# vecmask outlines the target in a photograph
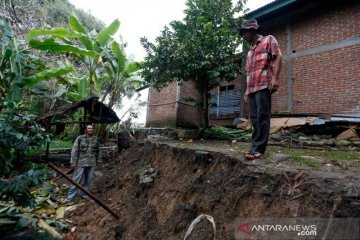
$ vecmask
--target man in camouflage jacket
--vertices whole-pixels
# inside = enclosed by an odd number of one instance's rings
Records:
[[[100,144],[96,136],[94,136],[94,130],[92,124],[87,124],[85,135],[80,135],[75,141],[71,153],[71,159],[70,161],[71,167],[74,171],[72,178],[74,181],[80,184],[86,189],[90,187],[97,163],[102,162],[102,158],[100,148]],[[78,192],[82,198],[85,198],[85,194],[79,190],[73,185],[71,185],[68,193],[67,200],[70,201],[74,200]]]

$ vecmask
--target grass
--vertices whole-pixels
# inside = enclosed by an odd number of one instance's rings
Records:
[[[68,148],[72,148],[73,142],[68,140],[67,140],[53,139],[55,140],[51,140],[50,145],[50,149],[57,149]],[[45,153],[46,149],[46,145],[44,145],[37,149],[32,149],[29,151],[29,155],[31,156],[35,156],[41,154],[41,153]]]
[[[316,150],[302,149],[298,149],[278,148],[270,147],[269,152],[270,156],[274,153],[281,152],[289,155],[290,157],[289,161],[298,166],[303,166],[308,167],[315,170],[318,170],[322,164],[322,160],[327,162],[332,161],[350,161],[360,160],[360,152],[352,151],[347,151],[325,150]],[[312,157],[320,159],[318,160],[312,158]]]
[[[133,176],[137,178],[142,174],[143,174],[144,170],[145,172],[145,167],[143,166],[138,168],[134,171]]]

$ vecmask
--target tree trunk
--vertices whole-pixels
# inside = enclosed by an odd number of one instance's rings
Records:
[[[89,76],[89,86],[90,94],[91,98],[93,96],[95,96],[94,85],[93,77],[93,73],[94,72],[90,71]]]
[[[203,125],[205,128],[209,127],[208,109],[209,102],[208,99],[208,78],[206,75],[204,82],[202,93],[202,98],[203,107],[202,105],[203,117]]]

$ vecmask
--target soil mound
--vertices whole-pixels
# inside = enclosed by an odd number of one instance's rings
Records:
[[[150,142],[140,143],[135,142],[113,162],[109,163],[109,167],[102,170],[103,176],[96,180],[92,192],[112,208],[120,215],[120,219],[115,219],[91,200],[75,211],[68,213],[72,221],[77,224],[76,229],[77,238],[86,239],[121,239],[125,240],[146,239],[158,240],[169,239],[183,239],[190,224],[200,214],[207,214],[212,216],[216,223],[216,231],[217,239],[234,239],[235,219],[241,217],[270,217],[274,218],[305,217],[360,217],[359,203],[360,189],[360,184],[354,180],[343,179],[329,173],[309,172],[297,169],[289,170],[273,169],[219,153],[210,152],[179,148],[163,143]],[[204,240],[212,239],[213,232],[211,222],[201,221],[195,228],[188,239]]]

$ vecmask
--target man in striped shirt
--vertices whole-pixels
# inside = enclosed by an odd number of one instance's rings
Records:
[[[282,55],[278,44],[275,38],[271,35],[265,36],[260,35],[258,31],[260,26],[258,24],[256,20],[248,20],[241,26],[240,33],[243,38],[248,42],[250,46],[246,62],[247,88],[244,97],[244,101],[249,103],[250,117],[253,128],[252,139],[252,146],[249,152],[245,152],[244,157],[249,160],[253,160],[261,157],[265,152],[269,136],[270,128],[271,100],[271,95],[278,90],[278,81],[281,67]]]

